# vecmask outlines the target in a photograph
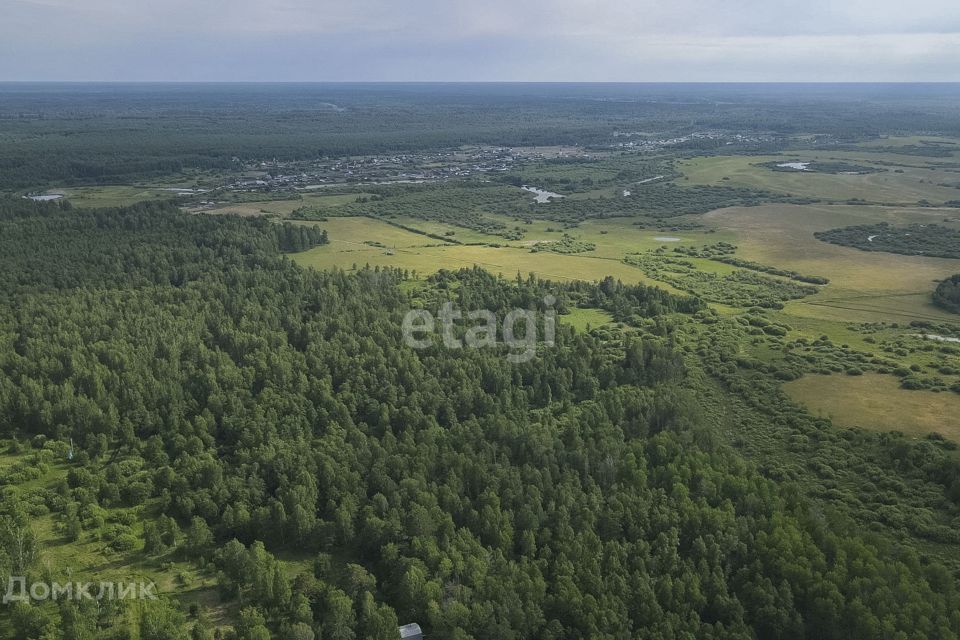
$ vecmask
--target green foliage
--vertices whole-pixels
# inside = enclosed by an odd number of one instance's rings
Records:
[[[861,175],[882,172],[887,170],[882,168],[851,163],[840,161],[825,161],[817,160],[805,162],[806,168],[802,170],[790,167],[780,165],[799,162],[799,161],[776,160],[759,165],[774,171],[787,172],[791,172],[804,171],[814,173],[841,174],[856,174]]]
[[[279,634],[338,639],[395,637],[397,620],[418,620],[432,637],[550,638],[565,637],[876,637],[878,630],[954,638],[960,630],[957,582],[940,564],[846,526],[845,514],[823,519],[790,487],[780,487],[734,450],[716,443],[697,386],[677,330],[707,311],[701,301],[616,282],[555,284],[531,278],[506,281],[479,269],[439,273],[423,283],[405,283],[397,270],[362,269],[355,273],[303,271],[280,255],[282,227],[265,221],[183,215],[164,204],[117,210],[8,217],[0,229],[0,436],[73,443],[87,457],[73,461],[61,494],[39,489],[25,502],[64,512],[78,502],[78,516],[115,543],[132,535],[127,518],[102,515],[103,505],[144,505],[144,541],[152,555],[181,546],[188,555],[211,560],[224,598],[238,602],[237,636],[257,640]],[[557,310],[579,305],[605,310],[626,326],[579,334],[560,323],[554,346],[541,349],[535,361],[513,365],[499,349],[407,348],[401,337],[402,316],[413,306],[452,300],[465,309],[537,308],[547,293],[557,296]],[[142,639],[187,638],[187,621],[174,605],[163,599],[105,621],[103,638],[135,624]],[[895,453],[900,475],[880,469],[881,478],[947,486],[959,475],[929,446]],[[725,286],[751,300],[771,301],[800,285],[747,271]],[[56,623],[40,606],[15,612],[15,627],[32,636]],[[719,376],[735,367],[723,340],[712,337],[703,369]],[[314,571],[302,571],[291,581],[279,556],[290,551],[320,553]],[[20,501],[0,507],[3,522],[15,529],[30,522]],[[949,536],[931,522],[917,522],[931,536]],[[4,541],[5,572],[17,558]]]
[[[498,220],[490,218],[489,214],[517,215],[526,213],[530,206],[520,190],[495,184],[474,184],[468,185],[426,185],[380,186],[367,188],[378,195],[373,200],[336,206],[329,208],[300,208],[291,217],[298,219],[314,219],[331,216],[353,216],[362,215],[384,220],[409,230],[410,226],[394,221],[399,217],[407,217],[448,224],[514,240],[522,235]],[[449,237],[431,236],[449,242]]]
[[[212,548],[214,541],[214,537],[209,527],[204,519],[199,516],[195,516],[191,519],[191,523],[186,533],[185,547],[187,552],[196,557],[202,557]]]
[[[835,244],[854,247],[866,251],[881,251],[900,254],[950,258],[960,258],[960,231],[952,228],[934,224],[912,224],[901,227],[891,226],[887,222],[869,225],[860,225],[814,233],[818,239]]]
[[[15,602],[12,606],[10,611],[11,621],[14,632],[13,640],[36,640],[47,637],[53,632],[54,620],[46,608],[26,602]]]
[[[934,292],[933,297],[934,303],[949,311],[956,313],[960,313],[960,273],[940,282]]]
[[[185,172],[236,170],[251,160],[283,161],[454,148],[474,144],[522,147],[557,145],[618,149],[636,142],[643,144],[651,135],[669,139],[696,131],[735,131],[737,135],[679,138],[666,146],[679,152],[697,150],[716,153],[778,151],[788,145],[786,137],[814,132],[842,141],[855,141],[885,132],[926,131],[958,134],[955,92],[948,86],[911,95],[896,87],[877,92],[873,87],[822,87],[813,92],[803,87],[660,84],[640,85],[366,85],[362,87],[329,84],[160,86],[147,84],[111,87],[109,99],[101,88],[78,85],[38,86],[11,85],[0,89],[0,174],[3,188],[31,188],[51,182],[115,184]],[[857,151],[948,158],[954,153],[950,147],[921,141],[917,145],[854,147]]]
[[[281,230],[277,234],[277,239],[278,247],[281,251],[288,252],[299,252],[307,250],[315,246],[323,245],[329,243],[327,232],[316,227],[308,225],[294,225],[286,222],[281,225]]]
[[[188,640],[188,635],[185,630],[185,617],[176,605],[172,604],[165,599],[159,599],[153,600],[145,599],[132,605],[138,612],[139,638],[143,640]]]
[[[746,269],[737,269],[730,273],[724,274],[700,270],[688,260],[669,256],[660,251],[629,254],[623,261],[641,269],[650,277],[670,284],[708,301],[743,307],[782,308],[784,302],[814,294],[818,291],[815,287],[768,276]]]
[[[600,197],[584,199],[563,199],[537,205],[536,210],[537,215],[552,220],[571,223],[590,219],[624,217],[642,217],[654,222],[686,215],[701,214],[720,208],[738,206],[753,206],[769,202],[804,202],[802,200],[779,194],[746,188],[738,188],[707,186],[679,186],[675,184],[656,182],[637,186],[630,197]]]
[[[705,245],[700,249],[693,247],[674,247],[674,252],[683,255],[708,259],[742,268],[787,278],[809,284],[825,285],[829,283],[829,279],[818,276],[807,276],[794,271],[774,267],[734,257],[733,254],[737,247],[728,243],[721,242],[713,245]]]
[[[916,549],[924,554],[934,551],[956,571],[956,546],[960,540],[951,524],[960,512],[960,494],[952,490],[960,477],[960,467],[950,447],[934,441],[914,442],[900,433],[871,434],[865,431],[833,428],[827,420],[804,413],[782,392],[776,379],[792,379],[804,373],[804,367],[817,366],[815,358],[839,373],[849,368],[869,368],[871,359],[833,344],[826,338],[794,348],[797,356],[765,362],[740,355],[745,329],[740,322],[720,322],[694,328],[695,351],[708,373],[733,394],[719,397],[708,386],[698,385],[697,390],[718,420],[731,420],[739,426],[732,438],[735,445],[764,469],[764,473],[782,483],[798,483],[812,499],[838,517],[850,517],[863,529],[898,539],[913,538]]]
[[[531,252],[548,251],[563,254],[574,254],[592,251],[596,248],[596,244],[576,239],[571,235],[564,233],[559,241],[553,241],[539,242],[531,248]]]

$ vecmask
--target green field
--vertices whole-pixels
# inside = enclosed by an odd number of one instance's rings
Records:
[[[740,255],[746,259],[806,273],[822,275],[831,280],[819,295],[789,304],[790,311],[799,316],[834,320],[867,321],[885,320],[895,322],[914,319],[951,320],[951,316],[931,305],[930,296],[938,281],[960,271],[960,260],[898,255],[876,252],[867,252],[822,242],[813,237],[813,233],[853,221],[877,221],[930,222],[943,219],[946,211],[937,209],[865,206],[802,205],[766,205],[757,207],[718,210],[704,216],[708,223],[736,236]]]
[[[943,185],[960,185],[960,174],[940,169],[929,159],[902,155],[832,151],[828,152],[796,151],[777,156],[733,156],[701,157],[682,162],[678,167],[687,179],[683,184],[746,186],[795,195],[841,202],[851,199],[860,199],[868,202],[906,204],[927,200],[934,203],[960,199],[960,187]],[[842,161],[884,169],[880,172],[861,175],[830,174],[802,171],[776,171],[758,165],[770,162],[788,162],[793,161]],[[878,164],[896,162],[896,167]]]
[[[336,207],[355,202],[358,197],[369,196],[370,194],[359,193],[339,194],[325,194],[321,192],[303,192],[300,198],[283,199],[258,202],[219,203],[212,207],[191,207],[190,211],[224,215],[231,214],[245,216],[271,215],[284,217],[288,216],[294,211],[303,207],[317,206],[328,207]]]
[[[791,397],[815,413],[832,419],[836,424],[880,431],[898,431],[917,436],[936,433],[960,443],[960,395],[953,393],[940,393],[901,389],[896,378],[886,375],[866,374],[862,376],[807,376],[786,384],[785,388]]]
[[[518,273],[525,275],[533,273],[545,279],[598,281],[610,275],[625,282],[658,284],[639,270],[614,259],[573,255],[561,255],[549,252],[531,253],[528,249],[511,247],[461,246],[456,245],[430,246],[410,244],[393,248],[370,247],[355,240],[337,240],[333,235],[329,246],[315,248],[293,257],[299,264],[321,269],[336,267],[347,269],[366,266],[388,266],[411,270],[424,275],[443,269],[456,269],[474,266],[481,266],[496,274],[512,277]]]
[[[118,186],[76,187],[49,190],[51,193],[62,193],[74,206],[87,208],[124,206],[149,200],[168,199],[173,197],[172,192],[166,192],[156,188],[118,185]]]
[[[613,318],[610,313],[600,309],[586,308],[574,308],[567,314],[559,316],[560,321],[572,326],[578,331],[582,331],[603,326],[613,322]]]

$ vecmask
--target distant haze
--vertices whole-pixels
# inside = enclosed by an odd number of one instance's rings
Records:
[[[960,81],[960,4],[955,0],[675,0],[483,0],[337,0],[0,0],[0,80],[237,81],[926,81]]]

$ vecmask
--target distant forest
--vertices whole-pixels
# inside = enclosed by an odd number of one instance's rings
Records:
[[[321,157],[454,147],[465,144],[518,145],[611,145],[614,131],[644,131],[667,136],[707,130],[723,130],[758,134],[791,135],[815,131],[834,136],[839,143],[873,137],[882,132],[935,132],[960,135],[960,110],[955,87],[923,86],[906,89],[892,85],[549,85],[391,84],[242,85],[77,85],[0,83],[0,189],[19,189],[54,183],[113,183],[166,175],[186,169],[235,169],[237,160],[307,160]],[[776,151],[780,143],[749,143],[745,150]]]

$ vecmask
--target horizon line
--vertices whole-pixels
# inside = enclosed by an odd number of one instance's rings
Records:
[[[59,79],[49,80],[10,80],[0,79],[0,84],[199,84],[268,84],[285,85],[308,84],[343,84],[448,85],[452,84],[551,85],[579,84],[584,85],[720,85],[741,84],[752,85],[960,85],[960,80],[935,80],[919,81],[885,80],[866,81],[860,80],[711,80],[621,80],[606,81],[572,80],[547,81],[541,80],[155,80],[151,79],[137,80],[63,80]]]

